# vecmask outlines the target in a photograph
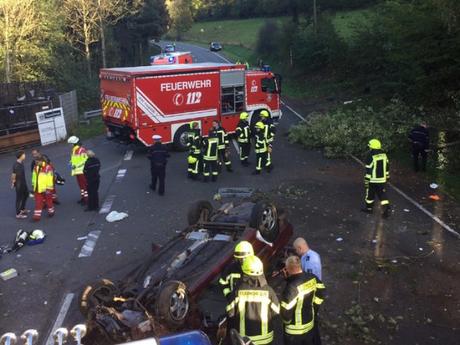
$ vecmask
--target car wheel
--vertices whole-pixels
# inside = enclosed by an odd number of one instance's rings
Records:
[[[259,202],[255,204],[252,210],[250,221],[249,225],[253,228],[259,230],[262,236],[266,241],[270,242],[274,242],[277,237],[279,232],[278,219],[278,213],[275,205],[269,203],[263,202]]]
[[[200,223],[208,222],[213,212],[213,207],[210,202],[203,200],[199,200],[201,201],[194,202],[189,208],[188,214],[187,216],[189,225],[194,225]]]
[[[107,279],[103,279],[98,281],[93,284],[86,286],[81,295],[79,304],[80,308],[80,311],[84,317],[87,317],[91,309],[92,309],[99,305],[105,305],[107,306],[112,304],[114,297],[118,295],[118,290],[114,283]]]
[[[155,310],[158,318],[166,322],[167,325],[174,328],[183,326],[190,310],[190,302],[187,290],[185,284],[179,281],[169,281],[164,284],[155,303]]]
[[[178,151],[186,151],[187,149],[187,143],[189,127],[188,125],[184,125],[180,127],[179,127],[176,132],[173,140],[175,149]]]

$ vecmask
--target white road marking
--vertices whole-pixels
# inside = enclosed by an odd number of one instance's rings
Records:
[[[285,102],[281,101],[282,106],[283,105],[290,110],[290,111],[304,122],[307,122],[307,120],[301,115],[293,109],[288,105]]]
[[[124,177],[126,175],[127,169],[119,169],[117,173],[117,175],[115,181],[115,182],[119,183]]]
[[[421,211],[431,218],[442,227],[449,232],[458,238],[460,238],[460,233],[459,233],[453,229],[436,216],[430,212],[417,202],[406,194],[401,190],[395,186],[390,182],[388,182],[389,187],[390,186],[398,193],[411,203]],[[364,164],[360,159],[353,155],[350,155],[352,159],[353,159],[361,165],[364,166]]]
[[[96,231],[91,231],[88,233],[88,237],[84,243],[79,254],[78,258],[85,257],[89,257],[91,256],[94,249],[97,241],[102,231],[98,230],[94,230]]]
[[[415,206],[424,213],[431,218],[446,230],[458,238],[460,238],[460,234],[449,226],[436,216],[434,215],[417,202],[395,186],[389,181],[388,185],[404,198]],[[281,102],[284,106],[288,108],[291,112],[303,121],[306,122],[306,119],[301,115],[285,103]],[[353,159],[361,165],[364,166],[363,162],[353,155],[350,155],[352,159]]]
[[[99,211],[99,214],[102,214],[109,213],[113,203],[116,196],[114,195],[109,195],[104,202],[102,206]]]
[[[52,345],[54,344],[53,333],[57,328],[61,327],[72,301],[74,297],[74,293],[68,293],[65,297],[62,305],[54,324],[50,332],[46,342],[46,345]]]
[[[130,160],[132,159],[134,151],[133,153],[133,150],[130,150],[126,151],[126,152],[124,156],[124,159],[125,161]]]

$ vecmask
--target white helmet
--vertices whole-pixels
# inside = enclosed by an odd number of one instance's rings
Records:
[[[71,136],[70,139],[69,137],[67,142],[70,144],[77,144],[79,142],[79,138],[75,136]]]
[[[31,234],[29,235],[29,239],[32,240],[40,240],[44,239],[46,235],[45,234],[42,230],[36,229],[37,230],[33,230]]]

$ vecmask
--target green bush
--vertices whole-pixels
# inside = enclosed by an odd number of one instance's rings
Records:
[[[343,106],[324,114],[316,113],[311,116],[306,123],[302,123],[292,128],[289,135],[290,141],[299,143],[307,148],[322,148],[327,157],[341,157],[350,154],[361,155],[367,151],[367,144],[370,139],[375,138],[380,139],[384,150],[391,151],[406,144],[408,133],[417,120],[412,111],[398,100],[392,100],[388,105],[380,109],[376,109],[370,106]]]

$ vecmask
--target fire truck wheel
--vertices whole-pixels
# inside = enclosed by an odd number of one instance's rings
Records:
[[[81,294],[79,304],[81,312],[84,317],[87,317],[91,309],[95,308],[98,305],[103,305],[110,306],[113,302],[113,298],[118,294],[118,290],[112,281],[107,279],[103,279],[92,284],[87,286],[86,287]]]
[[[187,133],[189,129],[189,125],[184,125],[180,127],[179,127],[176,132],[173,140],[175,149],[179,151],[186,151],[187,149]]]
[[[158,318],[166,323],[169,327],[176,328],[183,326],[185,322],[190,309],[190,302],[187,290],[185,284],[179,281],[169,281],[164,284],[155,303],[155,311]]]
[[[187,217],[189,225],[194,225],[200,223],[208,222],[213,212],[213,207],[210,202],[205,200],[201,200],[195,202],[191,204],[189,208]]]
[[[259,230],[263,238],[267,241],[271,243],[275,241],[277,237],[279,232],[278,219],[278,214],[276,206],[270,203],[263,202],[259,202],[254,205],[252,211],[249,225],[253,228]]]

